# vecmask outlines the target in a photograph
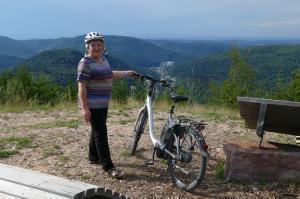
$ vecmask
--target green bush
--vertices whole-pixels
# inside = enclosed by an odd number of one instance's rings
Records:
[[[223,161],[218,161],[215,167],[215,174],[218,179],[223,180],[224,180],[224,161],[222,160]]]
[[[126,103],[128,99],[130,94],[128,84],[123,80],[116,80],[113,82],[112,99],[113,99],[117,101],[119,103]]]

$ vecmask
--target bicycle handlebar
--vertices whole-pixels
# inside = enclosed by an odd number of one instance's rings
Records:
[[[155,79],[150,76],[146,75],[139,74],[134,76],[138,78],[142,80],[140,81],[144,81],[144,79],[150,80],[151,82],[156,83],[160,83],[165,87],[167,87],[171,89],[175,89],[165,80],[159,80]]]

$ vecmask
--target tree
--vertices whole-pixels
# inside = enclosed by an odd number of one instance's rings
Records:
[[[285,81],[284,82],[284,77],[281,71],[280,70],[277,74],[274,85],[275,86],[274,89],[272,89],[271,93],[270,98],[274,99],[283,100],[287,99],[288,97],[287,87]]]
[[[50,81],[49,77],[45,75],[41,75],[33,81],[32,88],[32,94],[30,97],[30,99],[35,101],[36,103],[40,104],[44,104],[49,103],[53,105],[54,104],[59,100],[59,96],[63,95],[62,94],[62,92],[59,86]]]
[[[119,103],[126,103],[128,99],[130,93],[129,90],[128,86],[124,80],[117,80],[113,82],[112,97],[112,99],[116,100]]]
[[[241,56],[238,49],[232,48],[230,51],[231,66],[229,70],[227,78],[220,85],[213,83],[215,82],[210,82],[209,87],[211,94],[210,103],[228,106],[229,107],[237,107],[237,99],[236,101],[237,96],[250,96],[255,94],[255,72],[249,65]]]
[[[135,81],[130,87],[130,96],[134,99],[139,101],[143,101],[145,99],[147,92],[147,91],[144,85],[139,81]]]
[[[292,79],[289,84],[288,89],[288,91],[289,99],[295,101],[299,101],[300,103],[300,69],[298,69],[294,74]]]

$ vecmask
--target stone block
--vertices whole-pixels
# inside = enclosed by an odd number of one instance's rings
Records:
[[[300,179],[300,147],[295,145],[290,145],[274,143],[264,143],[262,148],[259,149],[258,142],[240,140],[238,141],[227,141],[223,147],[225,155],[225,161],[224,176],[225,180],[236,180],[259,181],[261,180],[276,181],[291,179]]]

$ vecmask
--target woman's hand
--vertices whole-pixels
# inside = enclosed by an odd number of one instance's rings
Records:
[[[82,108],[82,115],[86,123],[87,121],[87,123],[90,122],[91,116],[90,110],[87,108]]]
[[[129,71],[113,71],[113,79],[119,79],[127,77],[133,77],[140,76],[138,73],[132,70],[127,70]]]
[[[140,75],[136,72],[131,70],[127,71],[126,72],[126,76],[131,77],[139,76]]]

